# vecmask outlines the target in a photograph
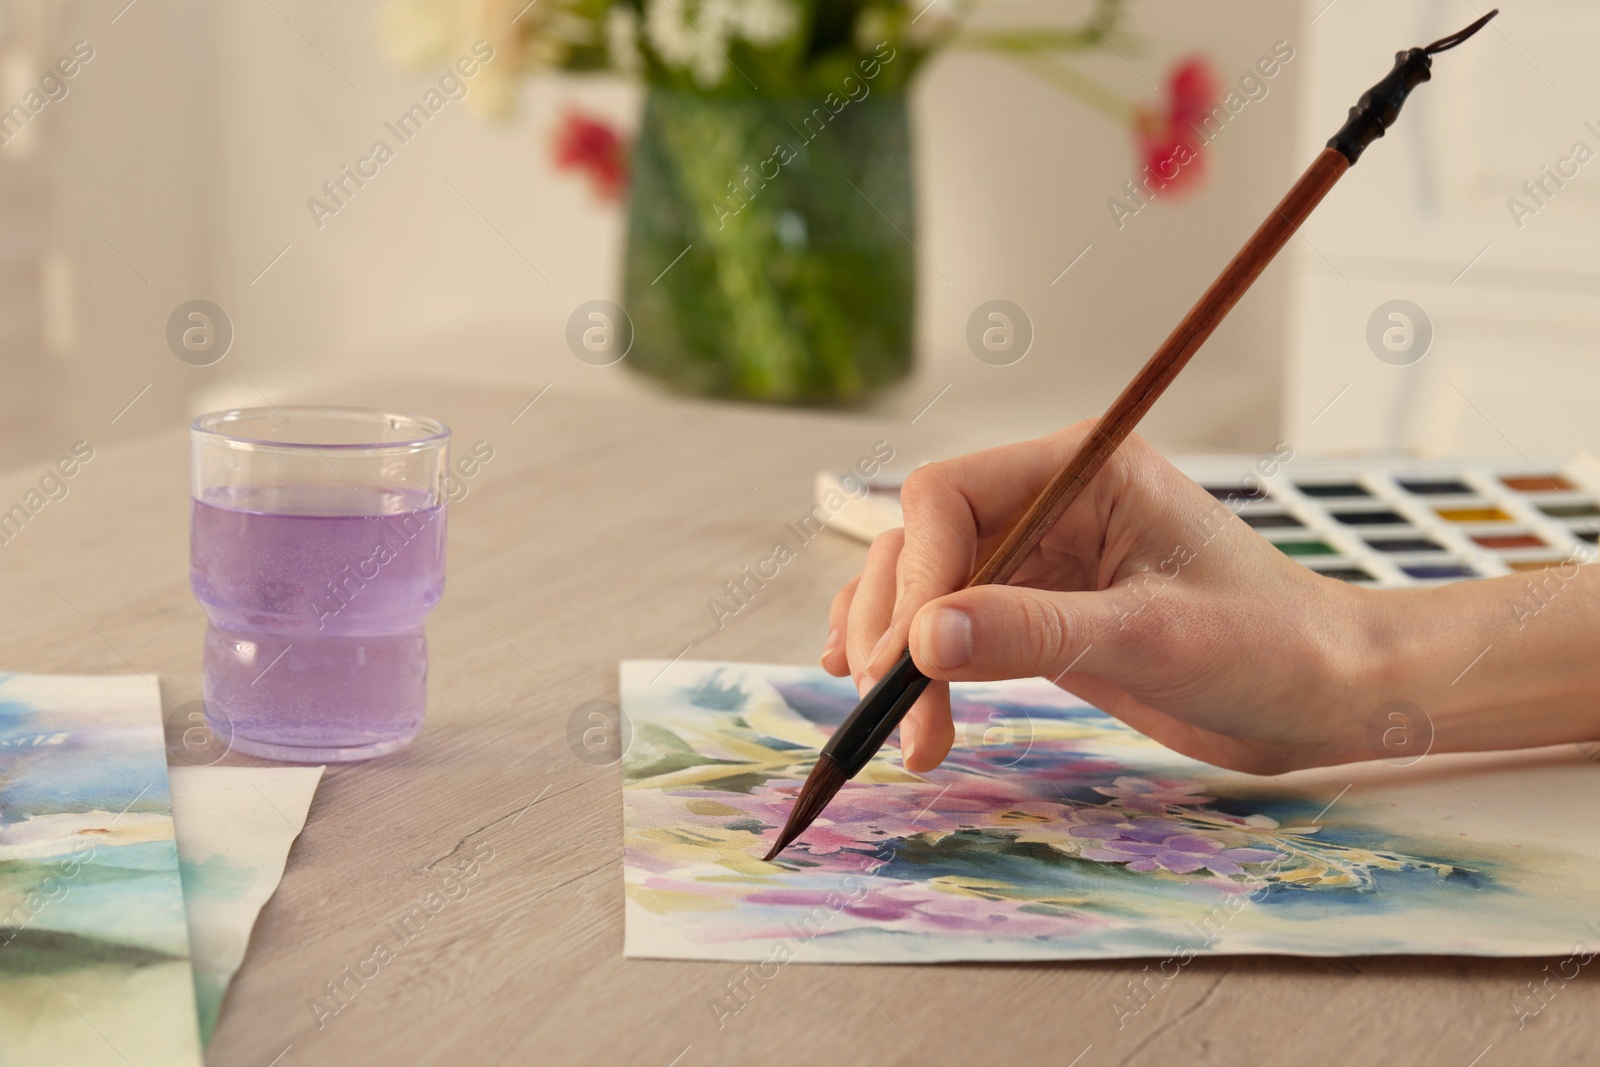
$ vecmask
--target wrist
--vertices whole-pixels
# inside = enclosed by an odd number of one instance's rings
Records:
[[[1328,592],[1332,603],[1327,616],[1337,622],[1333,642],[1337,664],[1328,688],[1337,695],[1332,720],[1337,762],[1356,762],[1377,759],[1405,758],[1434,747],[1433,713],[1426,705],[1436,703],[1419,666],[1430,659],[1420,646],[1426,643],[1405,592],[1362,588],[1341,583]]]
[[[1583,648],[1582,634],[1595,635],[1594,588],[1572,590],[1564,597],[1548,598],[1536,615],[1530,613],[1522,575],[1413,590],[1354,590],[1362,652],[1355,711],[1366,708],[1364,758],[1521,748],[1600,738],[1600,703],[1592,699],[1600,686],[1600,659]]]

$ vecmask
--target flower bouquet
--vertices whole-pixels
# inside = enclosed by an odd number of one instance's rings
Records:
[[[1164,162],[1183,144],[1178,119],[1205,105],[1209,77],[1199,65],[1173,77],[1170,102],[1154,109],[1129,103],[1070,68],[1062,57],[1104,46],[1119,33],[1119,0],[1099,0],[1078,30],[967,32],[952,0],[398,0],[385,13],[385,34],[397,59],[419,67],[446,61],[468,42],[488,41],[497,59],[484,67],[469,103],[498,116],[510,112],[518,79],[536,70],[613,71],[641,78],[648,87],[640,128],[631,149],[604,122],[570,111],[555,138],[555,162],[585,174],[601,198],[626,198],[628,217],[622,304],[633,325],[627,364],[683,391],[784,403],[832,403],[853,400],[906,375],[911,367],[916,260],[914,196],[905,89],[924,60],[941,46],[979,47],[1011,58],[1131,128],[1145,157]],[[1187,164],[1182,177],[1191,181],[1200,168]]]

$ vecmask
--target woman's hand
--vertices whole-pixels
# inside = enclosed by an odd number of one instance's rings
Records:
[[[1044,438],[920,467],[906,480],[902,496],[906,524],[873,542],[863,573],[835,596],[822,664],[831,674],[852,676],[863,694],[909,644],[915,664],[934,681],[900,726],[903,761],[910,770],[932,770],[947,756],[954,739],[947,682],[1043,676],[1179,752],[1217,765],[1259,774],[1372,757],[1365,740],[1383,634],[1367,607],[1374,594],[1316,574],[1289,559],[1137,437],[1129,437],[1006,585],[960,590],[972,571],[1093,428],[1087,422]]]

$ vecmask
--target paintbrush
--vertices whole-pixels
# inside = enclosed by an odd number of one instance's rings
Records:
[[[1063,512],[1072,504],[1160,395],[1365,148],[1392,126],[1411,90],[1431,78],[1431,56],[1465,42],[1499,12],[1496,8],[1460,31],[1424,47],[1397,52],[1394,68],[1349,110],[1348,119],[1098,422],[1076,451],[968,580],[967,587],[1006,583]],[[841,788],[872,759],[931,680],[916,668],[908,649],[831,736],[803,785],[785,825],[765,859],[772,860],[815,820]]]

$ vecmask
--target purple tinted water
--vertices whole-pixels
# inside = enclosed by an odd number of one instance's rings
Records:
[[[420,493],[332,487],[224,490],[227,495],[193,501],[191,532],[191,585],[209,618],[204,651],[204,693],[211,729],[239,750],[272,758],[315,761],[365,758],[396,749],[419,732],[426,704],[427,652],[423,620],[442,595],[446,520],[442,503],[430,507]]]

